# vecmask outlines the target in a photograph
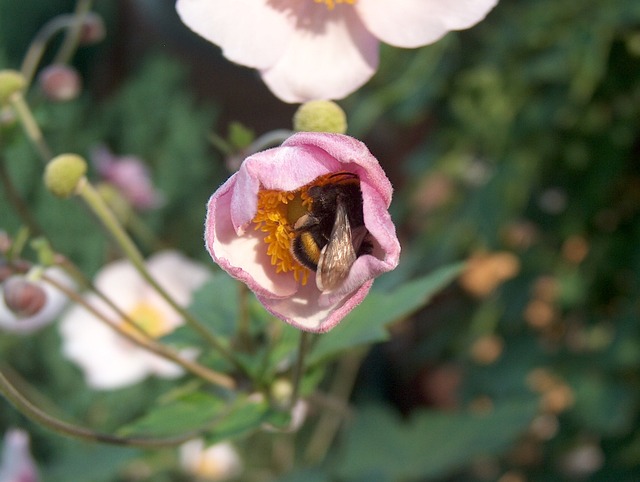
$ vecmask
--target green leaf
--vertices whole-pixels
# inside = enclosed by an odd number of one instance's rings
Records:
[[[181,397],[151,409],[148,413],[139,419],[121,428],[118,433],[123,436],[153,436],[158,437],[182,434],[187,432],[199,430],[225,413],[225,400],[202,392],[196,392]]]
[[[244,397],[235,402],[230,409],[226,411],[223,418],[213,426],[213,428],[206,436],[207,443],[211,444],[241,436],[251,432],[259,428],[269,417],[270,411],[268,403],[263,400],[256,400],[250,397]]]
[[[360,411],[353,426],[347,435],[344,463],[338,470],[338,475],[349,480],[361,480],[366,475],[368,480],[399,480],[440,476],[463,469],[475,456],[498,454],[508,447],[528,425],[537,412],[537,402],[533,400],[511,402],[498,405],[489,413],[448,413],[429,411],[414,414],[410,420],[402,420],[387,408],[380,406],[369,406]]]
[[[429,302],[431,297],[457,277],[463,268],[464,264],[458,263],[440,269],[424,277],[406,283],[392,292],[371,292],[365,300],[339,325],[328,333],[321,336],[308,359],[310,365],[352,347],[385,340],[389,337],[385,326],[409,315]]]

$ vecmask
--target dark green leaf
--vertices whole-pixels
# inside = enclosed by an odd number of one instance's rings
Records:
[[[338,470],[339,475],[350,480],[366,475],[372,477],[385,477],[394,480],[416,477],[430,477],[441,476],[450,472],[463,469],[476,456],[497,454],[506,448],[525,430],[537,411],[537,401],[516,401],[495,406],[489,413],[449,413],[425,411],[413,414],[410,420],[403,420],[393,415],[389,409],[379,406],[370,406],[359,412],[355,423],[347,435],[344,463]]]
[[[334,355],[343,350],[356,346],[386,340],[388,336],[385,326],[409,315],[429,302],[431,297],[457,277],[463,268],[463,264],[454,264],[440,269],[424,277],[407,283],[391,292],[371,292],[367,298],[339,325],[328,333],[321,336],[308,359],[309,364],[316,363],[321,360]]]
[[[200,392],[196,392],[181,397],[151,409],[148,413],[139,419],[121,428],[119,432],[124,436],[150,436],[159,437],[183,434],[192,431],[200,430],[225,413],[225,402],[220,398]]]

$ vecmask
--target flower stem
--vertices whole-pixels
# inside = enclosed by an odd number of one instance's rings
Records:
[[[331,399],[337,402],[325,409],[314,429],[305,453],[305,458],[309,463],[316,464],[322,462],[332,443],[346,414],[348,414],[347,403],[366,352],[361,351],[345,355],[339,362],[330,390]]]
[[[24,58],[20,69],[27,82],[27,85],[30,85],[46,49],[48,44],[55,35],[59,32],[74,25],[78,21],[83,19],[76,19],[76,16],[72,14],[63,14],[52,18],[40,28],[31,43]]]
[[[84,19],[91,8],[92,0],[77,0],[76,7],[73,16],[73,21],[67,31],[63,42],[54,59],[54,63],[59,64],[66,64],[70,61],[78,45],[83,25]]]
[[[18,390],[14,386],[0,369],[0,393],[18,410],[27,417],[59,434],[65,435],[91,442],[100,442],[118,445],[132,446],[152,448],[177,445],[196,436],[196,433],[190,432],[179,436],[166,438],[126,438],[98,432],[66,422],[47,413],[35,405]]]
[[[43,135],[30,109],[21,92],[16,92],[11,97],[10,102],[22,124],[26,134],[35,147],[43,162],[46,163],[52,158],[52,152],[45,140]]]
[[[227,389],[234,389],[236,385],[234,380],[228,376],[214,371],[198,363],[184,358],[164,345],[158,343],[145,332],[137,323],[124,313],[108,298],[94,288],[99,297],[111,306],[128,326],[135,330],[136,335],[127,331],[124,327],[108,318],[74,291],[69,289],[44,273],[42,279],[63,293],[69,298],[83,307],[101,321],[105,323],[119,334],[135,344],[156,354],[174,362],[197,376],[209,382]]]
[[[215,349],[238,368],[244,370],[238,362],[217,337],[210,332],[205,326],[186,309],[178,304],[151,275],[146,268],[143,257],[133,242],[103,199],[87,179],[83,178],[78,185],[77,192],[88,206],[103,224],[125,255],[144,279],[154,288],[158,294],[168,302],[177,313]]]
[[[310,336],[309,332],[301,331],[300,335],[297,359],[293,374],[293,387],[291,399],[289,406],[290,408],[294,407],[298,400],[300,395],[301,384],[304,372],[304,364],[309,342]]]
[[[5,194],[9,202],[15,207],[16,211],[23,222],[28,228],[31,234],[37,236],[42,235],[43,231],[31,211],[28,205],[24,200],[16,188],[12,181],[6,166],[6,159],[0,154],[0,182],[5,192]]]

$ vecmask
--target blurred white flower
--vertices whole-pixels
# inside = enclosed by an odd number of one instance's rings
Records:
[[[40,480],[36,465],[29,448],[29,436],[27,432],[19,429],[10,429],[5,433],[0,461],[0,482],[36,482]]]
[[[183,444],[180,448],[180,459],[181,465],[184,471],[200,479],[212,481],[224,481],[239,476],[242,470],[242,462],[235,448],[229,442],[223,442],[205,448],[203,439],[194,439]]]
[[[68,297],[50,284],[38,279],[29,280],[44,291],[45,299],[43,307],[36,313],[30,316],[19,316],[7,307],[4,296],[0,295],[0,331],[4,331],[22,334],[29,334],[49,324],[55,320],[67,303]],[[57,267],[53,267],[45,269],[44,274],[70,289],[74,289],[75,285],[68,275],[61,269]],[[10,277],[5,283],[11,279]]]
[[[177,365],[134,344],[107,326],[81,306],[77,305],[64,315],[60,325],[63,354],[77,364],[84,373],[88,385],[95,389],[115,389],[138,383],[152,374],[165,378],[173,378],[182,375],[182,369]],[[128,260],[121,260],[103,267],[94,280],[94,285],[150,335],[157,338],[167,334],[184,323],[180,316],[139,274]],[[149,271],[154,278],[179,305],[186,305],[190,302],[192,294],[211,274],[206,268],[188,259],[176,251],[163,251],[149,258],[146,264]],[[115,322],[126,323],[107,304],[92,293],[84,299]]]

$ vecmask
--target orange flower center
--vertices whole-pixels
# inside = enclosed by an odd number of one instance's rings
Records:
[[[295,237],[294,226],[297,220],[302,216],[310,212],[313,199],[308,195],[308,191],[311,187],[324,185],[335,179],[336,172],[316,178],[312,183],[302,187],[298,190],[289,192],[272,190],[259,190],[257,212],[252,221],[255,225],[255,229],[265,233],[264,241],[267,245],[267,255],[271,256],[270,262],[275,268],[277,273],[285,273],[292,272],[296,281],[306,285],[310,270],[299,263],[292,254],[291,249],[292,242]]]
[[[358,1],[356,0],[314,0],[315,3],[319,3],[327,5],[326,6],[329,10],[333,10],[334,9],[336,4],[348,4],[352,5],[356,3]]]

